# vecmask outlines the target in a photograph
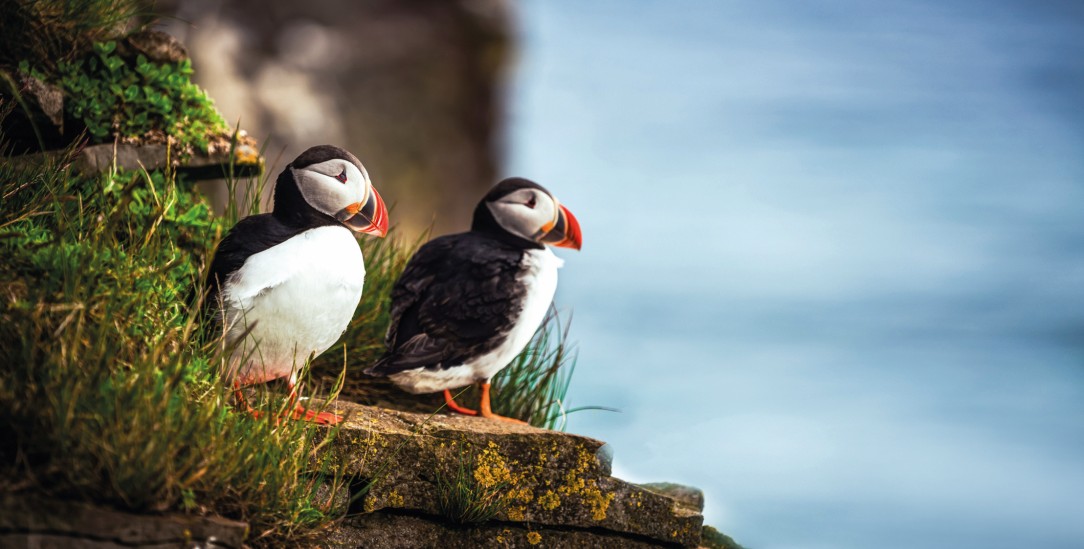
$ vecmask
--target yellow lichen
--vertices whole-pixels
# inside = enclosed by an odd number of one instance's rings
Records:
[[[592,480],[591,486],[585,490],[584,498],[590,506],[592,511],[592,518],[597,521],[605,520],[608,508],[615,496],[613,492],[604,495]]]
[[[397,492],[397,490],[394,490],[387,495],[386,500],[387,504],[392,507],[401,507],[404,505],[405,501],[404,497]]]
[[[588,480],[582,477],[590,468],[594,458],[585,448],[580,447],[577,462],[575,467],[567,471],[564,478],[565,484],[558,487],[557,492],[564,495],[574,495],[579,497],[584,503],[590,507],[593,520],[600,521],[606,518],[608,509],[615,496],[613,493],[603,494],[595,479]]]
[[[527,503],[533,500],[534,498],[532,490],[527,487],[520,487],[522,488],[512,489],[507,493],[507,497],[511,500],[515,500]],[[518,484],[520,478],[513,478],[512,484]]]
[[[507,514],[508,519],[512,521],[521,522],[525,521],[526,517],[526,507],[522,506],[517,506],[508,509]]]
[[[560,506],[560,499],[556,493],[551,490],[547,490],[544,494],[538,497],[538,503],[541,508],[547,511],[551,511]]]
[[[530,545],[537,545],[541,542],[542,538],[541,534],[539,532],[531,531],[526,535],[527,541]]]
[[[503,484],[512,484],[513,480],[510,468],[503,456],[499,453],[497,445],[494,442],[490,441],[487,448],[483,451],[477,462],[473,475],[478,484],[484,488],[491,488]]]

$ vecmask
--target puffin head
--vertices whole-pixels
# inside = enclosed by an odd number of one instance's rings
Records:
[[[345,150],[331,145],[320,145],[308,149],[287,166],[276,183],[274,213],[288,218],[298,216],[302,218],[327,216],[354,231],[381,237],[386,235],[388,227],[388,212],[382,199],[371,183],[367,171],[357,157]]]
[[[579,250],[582,244],[580,227],[576,217],[542,186],[524,178],[510,178],[502,181],[492,188],[475,209],[472,231],[511,235],[515,239],[536,248],[548,245]]]

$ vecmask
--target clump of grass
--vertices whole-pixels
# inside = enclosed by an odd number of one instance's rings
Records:
[[[503,479],[496,482],[484,483],[475,478],[474,473],[476,464],[473,454],[461,453],[455,467],[450,475],[440,473],[436,476],[439,514],[452,522],[458,524],[472,524],[483,523],[493,519],[508,507],[507,489],[510,485],[509,481]]]
[[[38,166],[0,164],[0,301],[0,413],[0,491],[31,491],[110,504],[136,511],[183,510],[217,514],[250,522],[254,544],[276,544],[305,535],[336,517],[330,503],[342,483],[322,452],[335,434],[304,423],[274,421],[283,400],[267,395],[253,403],[267,412],[260,421],[233,411],[229,393],[218,378],[224,357],[197,337],[196,315],[185,299],[199,286],[215,239],[224,227],[194,190],[165,172],[115,172],[92,178],[71,171],[64,156],[43,158]],[[324,478],[332,478],[332,490],[317,491]]]
[[[53,69],[59,61],[69,61],[90,50],[92,44],[113,39],[124,34],[133,18],[145,10],[145,3],[139,0],[0,0],[0,61],[0,65],[14,67],[22,60],[27,60],[34,66]]]
[[[496,413],[525,421],[535,426],[550,429],[563,428],[565,415],[573,410],[564,409],[564,401],[576,365],[577,351],[568,338],[571,321],[571,315],[564,321],[552,305],[550,311],[528,345],[510,364],[495,376],[492,383],[491,404]]]
[[[351,323],[351,330],[345,335],[343,341],[348,341],[352,353],[358,362],[368,365],[375,361],[384,351],[384,338],[390,318],[390,297],[392,288],[413,254],[427,235],[421,237],[413,242],[409,242],[399,237],[394,227],[390,235],[384,239],[372,238],[363,238],[360,242],[366,266],[365,284],[364,291],[355,316]]]

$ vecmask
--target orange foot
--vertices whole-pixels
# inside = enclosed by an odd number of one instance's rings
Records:
[[[289,417],[294,420],[307,421],[322,425],[335,425],[343,421],[343,417],[329,412],[318,412],[307,409],[300,405],[298,405]]]
[[[285,418],[302,421],[308,421],[323,425],[335,425],[343,421],[343,417],[329,412],[317,412],[307,409],[298,404],[295,409],[291,412],[284,413],[275,419],[276,426]],[[250,406],[241,389],[240,383],[235,383],[234,392],[238,407],[256,419],[260,419],[263,415],[260,411]],[[291,403],[296,402],[297,396],[291,384],[290,391],[290,397]]]
[[[481,384],[482,389],[482,393],[480,405],[481,411],[481,416],[490,419],[524,425],[529,425],[528,423],[520,420],[498,415],[492,412],[490,404],[490,383],[486,382]]]
[[[235,382],[234,387],[235,404],[245,412],[249,414],[258,420],[262,414],[258,411],[250,406],[242,390],[242,386],[239,382]]]
[[[457,404],[449,390],[445,388],[444,395],[448,409],[456,413],[471,416],[479,415],[477,411],[463,407]]]

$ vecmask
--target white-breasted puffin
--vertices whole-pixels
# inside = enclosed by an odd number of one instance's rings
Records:
[[[352,231],[383,237],[388,229],[388,212],[361,162],[352,153],[329,144],[307,149],[284,169],[275,183],[273,212],[245,217],[234,226],[219,245],[209,272],[207,303],[213,306],[228,349],[232,348],[225,379],[233,383],[240,403],[246,406],[240,387],[287,377],[292,401],[295,397],[296,374],[306,360],[327,350],[344,333],[361,297],[365,272],[363,256]],[[341,417],[325,412],[317,414],[298,405],[290,417],[325,423],[338,423]]]
[[[449,390],[481,382],[480,412],[483,417],[515,422],[520,421],[493,414],[490,405],[490,379],[522,351],[543,321],[557,286],[557,270],[563,263],[546,245],[580,249],[582,241],[578,220],[543,187],[523,178],[511,178],[499,182],[475,208],[471,231],[437,238],[419,248],[392,289],[391,320],[386,337],[387,353],[365,373],[385,377],[412,394],[443,391],[449,409],[472,416],[480,413],[457,405]]]

